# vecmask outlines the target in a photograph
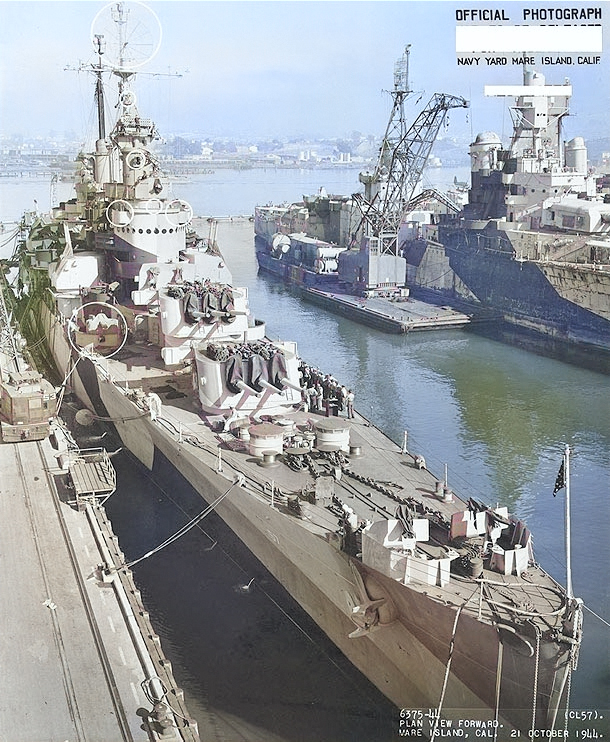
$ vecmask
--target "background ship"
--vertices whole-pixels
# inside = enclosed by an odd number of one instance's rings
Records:
[[[468,203],[460,213],[440,215],[429,223],[404,225],[401,246],[408,262],[411,284],[441,296],[460,297],[493,309],[508,323],[559,340],[607,351],[610,347],[610,194],[597,194],[595,177],[589,170],[585,141],[577,136],[565,144],[562,138],[562,121],[569,111],[571,84],[546,85],[544,75],[525,69],[523,85],[486,87],[486,94],[515,97],[514,132],[507,150],[493,131],[480,133],[470,147],[472,174]]]
[[[410,125],[405,115],[405,103],[412,93],[409,82],[409,45],[395,64],[391,114],[383,138],[377,163],[372,170],[361,172],[359,178],[365,193],[355,193],[349,197],[329,195],[322,187],[316,197],[305,196],[302,203],[280,206],[260,206],[255,209],[255,226],[257,257],[260,268],[295,284],[363,296],[390,296],[400,298],[408,295],[406,261],[401,253],[398,236],[402,218],[408,205],[415,206],[414,196],[435,140],[449,110],[469,106],[463,98],[440,93],[435,93]],[[451,208],[458,209],[448,196],[436,195]]]
[[[495,132],[481,132],[470,147],[472,175],[467,204],[462,209],[455,195],[428,190],[413,195],[421,170],[412,153],[401,165],[397,155],[419,145],[421,122],[397,139],[389,136],[395,121],[401,119],[395,104],[375,173],[361,176],[366,192],[349,197],[319,192],[297,204],[257,207],[255,217],[259,267],[293,283],[359,294],[410,295],[436,303],[450,303],[469,312],[475,311],[554,340],[603,351],[610,351],[610,194],[597,193],[598,180],[588,167],[586,144],[580,136],[565,143],[562,138],[562,119],[568,114],[572,85],[546,85],[542,74],[525,69],[523,85],[485,87],[489,95],[516,96],[513,137],[507,150]],[[435,141],[433,111],[440,120],[442,108],[427,106],[425,140]],[[397,102],[409,86],[397,82],[393,95]],[[366,231],[358,249],[349,249]],[[398,198],[382,200],[393,189]],[[382,227],[382,213],[393,222]],[[377,196],[369,189],[376,182]]]
[[[118,3],[111,11],[119,29],[118,59],[106,62],[102,38],[95,34],[97,99],[100,103],[102,74],[108,70],[119,77],[119,119],[107,138],[101,105],[95,153],[84,155],[75,198],[55,209],[50,217],[29,215],[18,252],[20,319],[33,347],[45,344],[65,386],[69,383],[94,417],[112,423],[125,444],[149,469],[160,452],[184,475],[208,504],[191,523],[195,524],[213,508],[353,662],[399,707],[431,708],[431,733],[436,735],[441,718],[480,719],[493,728],[532,730],[554,728],[568,699],[570,674],[576,665],[581,636],[581,605],[535,563],[529,529],[504,508],[456,499],[446,482],[427,471],[424,458],[394,444],[359,414],[352,412],[340,383],[301,362],[294,342],[267,340],[264,323],[250,316],[247,288],[233,286],[230,273],[216,244],[214,223],[205,239],[190,229],[192,211],[187,203],[172,197],[148,145],[156,134],[153,122],[139,115],[131,85],[134,72],[127,57],[129,9]],[[344,402],[347,417],[334,414]]]

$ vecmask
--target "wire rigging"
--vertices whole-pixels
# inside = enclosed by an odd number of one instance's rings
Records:
[[[240,484],[239,478],[223,493],[214,501],[190,521],[156,547],[146,553],[138,558],[125,563],[115,570],[125,568],[129,568],[157,553],[177,540],[198,524],[202,520],[214,510],[220,503],[231,491],[236,485]]]

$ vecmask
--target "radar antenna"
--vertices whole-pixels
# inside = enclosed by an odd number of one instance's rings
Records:
[[[104,58],[104,65],[117,74],[127,77],[152,60],[160,47],[162,36],[161,24],[157,16],[151,8],[140,3],[114,2],[102,8],[93,20],[91,28],[91,39],[96,47],[96,37],[102,37],[105,43]]]
[[[132,80],[136,74],[145,74],[138,70],[155,56],[160,46],[162,38],[162,29],[158,17],[151,8],[139,2],[113,2],[103,7],[96,15],[91,26],[90,36],[96,57],[95,61],[84,62],[75,68],[68,66],[68,70],[80,71],[85,70],[93,72],[95,79],[95,91],[94,96],[97,115],[97,137],[100,142],[106,140],[107,129],[106,121],[104,83],[103,74],[118,77],[119,120],[125,116],[137,119],[136,97],[130,88]],[[147,73],[157,77],[182,77],[181,73],[165,72],[167,73]],[[151,127],[148,138],[154,138],[156,134]]]
[[[103,69],[102,60],[102,56],[105,50],[105,42],[103,34],[94,34],[94,43],[98,56],[98,61],[97,66],[91,66],[96,77],[95,94],[95,98],[98,120],[98,139],[101,140],[105,139],[106,135],[104,108],[104,90],[102,76]]]

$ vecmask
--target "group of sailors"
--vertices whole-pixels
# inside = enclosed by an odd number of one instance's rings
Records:
[[[343,411],[348,419],[354,418],[354,394],[352,390],[341,384],[331,374],[324,374],[317,368],[300,361],[299,366],[300,385],[304,390],[304,398],[306,409],[326,414],[326,416],[337,415]]]

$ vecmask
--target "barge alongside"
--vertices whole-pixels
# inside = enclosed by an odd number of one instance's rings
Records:
[[[361,195],[342,196],[320,193],[297,204],[257,207],[255,217],[257,256],[261,269],[304,287],[308,299],[314,287],[328,298],[331,292],[364,296],[387,293],[408,311],[408,295],[436,305],[447,304],[469,317],[491,318],[561,344],[610,353],[610,193],[598,191],[596,174],[590,171],[585,142],[580,136],[564,143],[562,129],[572,91],[571,84],[547,85],[542,74],[526,69],[522,85],[486,87],[488,95],[515,97],[513,137],[506,149],[495,132],[481,132],[470,147],[472,173],[468,201],[462,208],[441,193],[424,192],[413,200],[403,199],[396,251],[392,256],[366,241],[360,252],[349,248],[359,221]],[[423,211],[427,200],[443,203],[424,220],[412,210]],[[342,311],[337,301],[332,309]]]
[[[406,121],[404,105],[411,93],[408,76],[409,52],[408,46],[394,68],[393,108],[380,149],[378,161],[372,171],[361,172],[359,178],[365,193],[356,193],[349,197],[328,195],[323,187],[315,197],[305,196],[303,202],[281,206],[257,206],[255,210],[255,245],[259,269],[301,288],[304,298],[356,321],[387,331],[400,333],[437,328],[461,327],[471,322],[472,314],[410,298],[407,283],[407,262],[399,250],[398,233],[405,206],[411,202],[435,140],[449,110],[469,105],[464,99],[436,93],[411,124]],[[437,194],[456,211],[456,206],[447,198]]]
[[[200,517],[213,508],[344,653],[397,707],[433,709],[433,733],[443,719],[481,719],[502,728],[501,739],[514,729],[528,732],[561,726],[581,640],[581,605],[536,563],[528,527],[502,507],[456,497],[446,481],[427,471],[424,457],[401,448],[351,408],[349,393],[333,378],[300,360],[295,342],[267,340],[264,323],[250,315],[247,288],[236,287],[216,243],[215,224],[206,238],[191,230],[192,211],[186,202],[174,199],[149,147],[156,133],[153,123],[139,114],[131,87],[133,71],[123,58],[109,70],[119,77],[119,118],[108,138],[100,127],[94,154],[83,157],[75,198],[55,209],[52,215],[30,217],[18,253],[22,326],[30,330],[29,342],[47,342],[60,374],[96,418],[112,422],[125,446],[149,469],[160,451],[208,503]],[[100,54],[94,68],[99,80],[106,69]],[[117,6],[123,20],[128,8]]]

